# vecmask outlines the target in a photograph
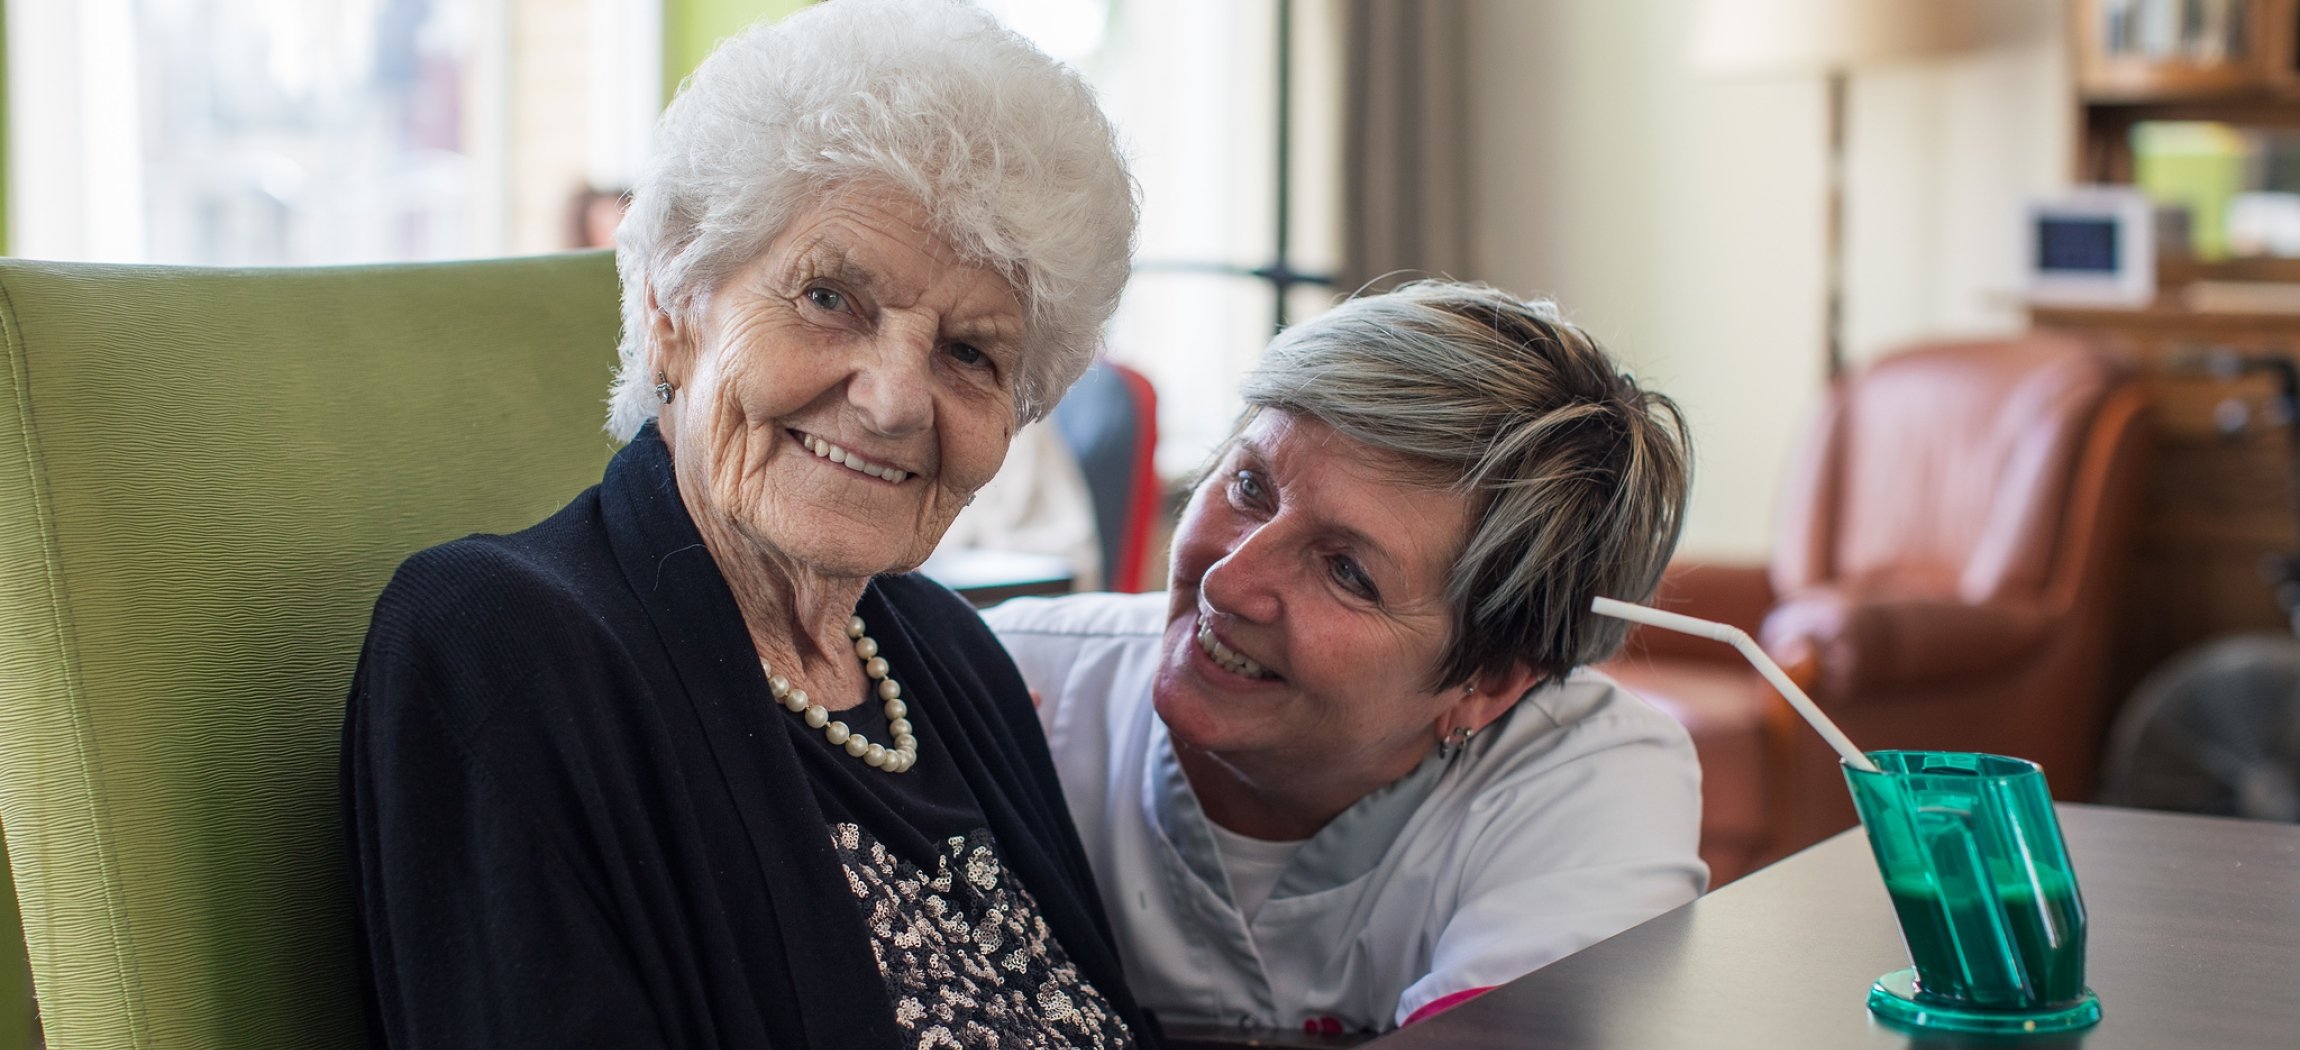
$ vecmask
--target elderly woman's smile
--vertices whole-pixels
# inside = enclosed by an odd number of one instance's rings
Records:
[[[846,468],[851,472],[862,474],[890,484],[900,484],[913,476],[917,472],[899,468],[890,464],[876,462],[836,443],[814,435],[794,430],[789,432],[819,458]]]
[[[716,530],[836,576],[865,576],[914,567],[1002,460],[1015,422],[1015,365],[1024,319],[1019,297],[998,273],[967,260],[933,229],[922,206],[893,192],[847,191],[798,216],[750,266],[729,278],[684,325],[676,308],[665,311],[667,377],[681,394],[661,411],[662,427],[680,465],[679,481],[707,536]]]

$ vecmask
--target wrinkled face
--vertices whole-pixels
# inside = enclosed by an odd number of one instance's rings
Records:
[[[899,195],[859,192],[843,193],[797,217],[754,263],[717,288],[691,322],[656,313],[657,359],[679,391],[660,416],[691,514],[726,526],[768,560],[787,559],[827,575],[850,577],[911,568],[925,559],[959,510],[999,468],[1012,433],[1025,312],[1012,290],[995,272],[966,262],[928,226],[924,210]]]
[[[1302,769],[1331,768],[1387,780],[1408,772],[1440,740],[1439,720],[1464,694],[1426,691],[1454,618],[1443,596],[1446,575],[1466,536],[1469,515],[1462,499],[1443,487],[1400,480],[1411,468],[1313,420],[1265,409],[1193,495],[1178,526],[1172,553],[1169,620],[1154,689],[1156,709],[1177,743],[1238,763],[1296,760]]]

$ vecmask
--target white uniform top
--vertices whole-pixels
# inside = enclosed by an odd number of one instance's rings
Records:
[[[1306,840],[1290,841],[1271,841],[1255,839],[1227,829],[1210,821],[1206,827],[1212,835],[1218,858],[1226,876],[1231,898],[1249,926],[1276,887],[1279,878]]]
[[[1360,800],[1299,848],[1250,924],[1234,906],[1207,820],[1179,767],[1149,694],[1165,622],[1165,594],[1019,599],[984,614],[1035,691],[1070,810],[1089,855],[1136,1000],[1169,1021],[1289,1028],[1332,1017],[1348,1030],[1387,1030],[1430,1002],[1457,992],[1497,985],[1698,896],[1708,875],[1697,855],[1700,771],[1688,735],[1675,721],[1591,670],[1530,693],[1450,763],[1434,755],[1403,779]]]

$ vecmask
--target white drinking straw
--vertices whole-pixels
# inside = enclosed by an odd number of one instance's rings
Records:
[[[1745,630],[1732,626],[1599,596],[1592,601],[1592,611],[1606,616],[1726,643],[1739,651],[1819,734],[1848,762],[1862,771],[1879,772],[1877,768],[1750,637]]]

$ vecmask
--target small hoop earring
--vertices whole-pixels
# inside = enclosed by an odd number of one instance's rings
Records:
[[[676,388],[668,381],[666,372],[658,369],[657,381],[653,389],[659,401],[663,404],[668,404],[674,401],[676,394]]]
[[[1454,726],[1442,740],[1438,748],[1441,759],[1450,762],[1462,753],[1475,735],[1474,731],[1462,726]]]

